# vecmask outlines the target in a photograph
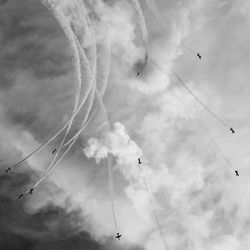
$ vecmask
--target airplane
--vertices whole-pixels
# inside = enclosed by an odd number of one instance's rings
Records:
[[[54,149],[52,152],[53,155],[57,150],[58,149]]]
[[[199,58],[200,60],[201,58],[201,56],[198,52],[197,55]]]
[[[233,128],[232,128],[230,128],[230,129],[233,135],[235,132]]]
[[[20,194],[18,198],[19,199],[21,199],[25,196],[22,194]]]
[[[29,191],[29,193],[31,196],[34,190],[32,187]]]
[[[239,176],[239,174],[237,170],[235,170],[236,177],[237,176]]]
[[[142,163],[139,157],[138,159],[138,164],[142,164]]]
[[[116,239],[120,240],[120,238],[122,235],[121,236],[118,232],[115,238],[118,238]]]
[[[11,169],[10,167],[9,167],[3,172],[7,173],[12,170]]]

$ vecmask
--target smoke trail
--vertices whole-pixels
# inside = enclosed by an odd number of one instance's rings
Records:
[[[197,52],[195,51],[184,43],[182,42],[181,44],[190,51],[196,55],[197,55]]]
[[[181,84],[195,100],[211,115],[219,122],[224,126],[227,128],[229,128],[229,126],[220,118],[203,103],[193,92],[185,83],[178,74],[174,71],[172,71]],[[154,60],[150,59],[151,63],[160,71],[164,74],[166,73],[164,71]]]
[[[75,46],[75,37],[68,25],[62,17],[63,17],[63,13],[60,12],[57,7],[53,2],[49,2],[46,0],[41,0],[41,3],[47,7],[48,9],[56,19],[62,28],[68,39],[69,39],[70,43],[74,49],[74,50],[78,50]],[[75,115],[78,113],[85,102],[88,96],[91,89],[91,83],[86,90],[86,94],[83,99],[81,103],[72,115],[70,119],[65,123],[65,125],[48,140],[44,143],[42,144],[28,155],[11,167],[11,168],[15,168],[32,156],[33,156],[45,147],[59,135],[72,121]],[[85,62],[88,59],[84,58]]]
[[[102,57],[100,54],[100,59],[98,63],[99,68],[100,70],[98,71],[99,75],[97,75],[97,81],[100,98],[102,98],[105,92],[108,82],[110,73],[111,59],[111,44],[109,34],[107,29],[105,29],[105,31],[107,34],[104,40],[100,45],[99,48],[100,46],[99,50],[102,55]],[[100,73],[100,71],[101,70],[104,72]]]
[[[234,170],[235,170],[235,169],[227,157],[223,152],[219,146],[215,141],[209,134],[209,133],[206,128],[194,112],[192,108],[188,105],[184,104],[184,103],[180,98],[176,97],[180,103],[183,103],[181,104],[187,108],[185,109],[189,109],[192,113],[195,118],[204,131],[211,144],[216,148],[226,163],[227,163],[228,167]]]
[[[148,194],[149,199],[151,206],[152,211],[154,216],[155,221],[159,231],[161,237],[165,247],[165,249],[169,249],[168,248],[164,235],[161,225],[159,221],[159,219],[157,215],[156,209],[154,205],[154,201],[152,192],[151,192],[148,184],[144,175],[143,170],[141,171],[142,175],[142,176],[146,190]]]
[[[129,0],[135,11],[137,15],[139,25],[142,35],[142,39],[144,44],[143,44],[145,48],[145,60],[142,68],[137,74],[137,76],[142,72],[145,67],[147,63],[148,57],[148,33],[146,25],[145,20],[140,4],[138,0]]]
[[[109,189],[111,202],[112,212],[113,220],[116,231],[117,232],[118,232],[117,221],[116,222],[115,208],[114,197],[113,180],[113,172],[111,162],[111,158],[110,160],[111,155],[108,155],[107,160],[108,167],[109,179],[108,177],[109,181]]]
[[[221,119],[212,111],[201,101],[199,99],[191,90],[179,76],[174,70],[173,72],[174,74],[179,81],[182,85],[190,94],[191,95],[192,95],[195,100],[214,117],[218,121],[224,126],[227,128],[230,127]]]

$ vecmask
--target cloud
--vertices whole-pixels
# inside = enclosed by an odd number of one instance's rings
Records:
[[[249,201],[246,197],[248,192],[249,132],[248,73],[249,49],[246,43],[248,35],[245,3],[222,2],[215,0],[206,4],[200,1],[156,1],[167,27],[160,26],[150,10],[142,3],[149,34],[149,56],[161,66],[165,75],[149,62],[140,78],[135,78],[136,65],[143,59],[145,49],[140,45],[138,28],[135,22],[134,13],[127,1],[86,1],[87,9],[96,31],[98,42],[106,38],[104,30],[108,30],[111,43],[111,73],[103,100],[112,126],[110,132],[97,130],[97,124],[104,116],[100,111],[94,122],[90,124],[70,154],[29,199],[16,202],[16,195],[27,188],[41,177],[51,158],[51,148],[57,145],[57,141],[20,167],[16,174],[1,177],[1,226],[1,245],[8,249],[50,249],[80,249],[83,245],[88,249],[164,249],[164,238],[170,249],[249,249],[248,224]],[[71,60],[72,52],[59,26],[44,7],[37,2],[12,0],[1,6],[1,70],[0,119],[1,123],[0,144],[2,169],[17,161],[42,143],[59,128],[71,113],[74,94],[73,84],[76,78]],[[219,115],[236,126],[237,135],[232,137],[197,104],[172,76],[172,69],[176,70],[205,103]],[[115,242],[110,198],[108,190],[108,173],[105,159],[109,154],[113,155],[114,205],[119,232],[123,235],[121,242]],[[240,178],[236,179],[233,174],[209,140],[209,135],[214,139],[240,173]],[[202,53],[203,59],[199,61],[181,45],[182,40]],[[196,116],[209,130],[202,130],[196,120]],[[79,116],[71,131],[78,131]],[[142,157],[143,165],[138,167],[137,157]],[[144,177],[149,189],[144,184]]]

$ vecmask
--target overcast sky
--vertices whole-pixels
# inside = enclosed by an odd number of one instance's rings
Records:
[[[51,151],[60,144],[60,136],[47,147],[8,174],[0,175],[0,250],[61,250],[65,249],[108,250],[152,250],[243,250],[250,249],[250,181],[249,163],[250,159],[250,89],[249,84],[250,68],[250,4],[249,0],[155,0],[156,8],[151,0],[140,1],[147,28],[148,39],[147,52],[149,59],[141,75],[136,77],[137,70],[142,67],[145,54],[145,47],[138,17],[131,0],[84,0],[86,11],[82,9],[81,1],[58,0],[57,4],[75,11],[65,15],[69,20],[73,12],[71,28],[76,33],[92,67],[93,57],[93,41],[84,27],[91,26],[95,32],[97,45],[96,91],[103,92],[103,104],[63,161],[34,191],[33,195],[17,201],[17,196],[38,181],[53,158]],[[1,171],[16,163],[47,140],[68,120],[73,109],[78,77],[74,59],[75,51],[60,25],[45,6],[38,0],[0,0],[0,155]],[[203,102],[229,126],[227,128],[207,112],[182,86],[173,73],[177,73]],[[80,123],[88,109],[89,98],[72,127],[69,138],[80,128]],[[89,80],[81,58],[82,97],[87,90]],[[113,170],[113,180],[108,173],[108,156]],[[201,60],[183,45],[187,45],[202,56]],[[104,106],[111,128],[104,127],[105,117]],[[117,231],[122,234],[120,242],[114,238]],[[116,229],[111,207],[113,199],[116,224]],[[93,109],[100,106],[94,98]],[[137,160],[140,156],[143,164],[138,167]],[[113,184],[113,195],[110,199],[110,188]],[[235,128],[235,134],[230,133],[229,127]],[[239,171],[240,177],[235,176],[234,169]],[[85,24],[85,17],[82,13],[90,17]],[[225,156],[233,168],[233,170],[225,160]],[[152,62],[156,62],[160,70]]]

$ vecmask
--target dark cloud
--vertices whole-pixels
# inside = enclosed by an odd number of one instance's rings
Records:
[[[7,68],[10,74],[12,71],[21,70],[28,70],[35,74],[36,78],[49,78],[67,74],[72,69],[70,60],[71,60],[70,54],[67,54],[66,44],[66,40],[61,29],[53,17],[49,14],[48,10],[37,1],[27,0],[29,1],[16,1],[13,0],[8,2],[5,6],[0,9],[0,22],[1,38],[0,42],[2,49],[0,55],[0,62],[1,68]]]
[[[73,211],[69,213],[66,213],[63,208],[50,205],[34,213],[27,213],[25,207],[26,199],[17,200],[17,195],[20,191],[25,189],[30,181],[29,173],[13,173],[9,175],[2,175],[0,178],[0,230],[0,249],[10,250],[31,250],[54,249],[52,250],[74,249],[72,250],[83,249],[94,250],[103,249],[98,243],[91,239],[88,233],[81,231],[74,225],[79,225],[80,215],[78,211]],[[34,197],[27,197],[27,199],[31,199]]]

